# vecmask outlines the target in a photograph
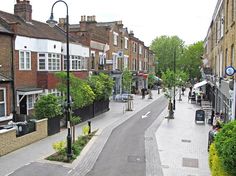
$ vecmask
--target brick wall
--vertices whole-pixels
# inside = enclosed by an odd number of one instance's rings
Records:
[[[31,70],[19,70],[19,51],[15,51],[15,85],[16,89],[19,88],[33,87],[37,87],[37,53],[33,52],[31,52]]]
[[[37,141],[46,137],[47,137],[47,119],[43,119],[36,122],[36,131],[25,135],[20,137],[16,137],[16,130],[14,129],[9,130],[1,133],[1,129],[0,132],[0,156],[2,156],[13,151],[23,147]]]
[[[11,47],[12,49],[11,42],[11,36],[0,34],[0,42],[1,40],[0,45],[0,65],[2,65],[2,67],[0,67],[0,73],[1,73],[5,76],[10,77],[11,75],[11,64],[12,56],[12,52]]]

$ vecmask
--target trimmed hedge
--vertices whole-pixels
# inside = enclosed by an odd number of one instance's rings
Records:
[[[209,164],[211,172],[211,175],[214,176],[231,176],[225,172],[223,168],[222,164],[217,154],[215,146],[215,143],[212,143],[210,147],[209,154]]]
[[[216,136],[215,141],[215,146],[216,150],[221,162],[224,169],[226,171],[231,175],[235,176],[236,174],[236,132],[236,121],[232,121],[224,125],[222,129],[220,131]]]

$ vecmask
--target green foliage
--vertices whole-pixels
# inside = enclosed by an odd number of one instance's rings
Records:
[[[72,125],[76,125],[80,123],[81,119],[79,116],[72,116],[70,119],[70,121]]]
[[[110,76],[106,74],[102,73],[101,73],[97,76],[99,76],[99,80],[102,84],[104,89],[103,90],[103,94],[102,92],[103,98],[101,98],[105,100],[109,99],[110,95],[111,96],[114,84],[114,82]]]
[[[225,124],[218,134],[216,136],[215,141],[215,145],[217,153],[218,154],[221,161],[222,161],[222,165],[223,167],[229,174],[236,175],[236,133],[236,121],[232,121],[227,124]]]
[[[100,82],[100,77],[96,75],[93,75],[87,79],[89,80],[87,81],[89,85],[95,94],[95,98],[96,100],[100,100],[103,99],[104,95],[103,97],[103,91],[105,88],[101,81]]]
[[[166,88],[171,89],[173,86],[174,88],[175,82],[175,78],[176,78],[174,73],[175,72],[169,69],[167,69],[165,73],[164,71],[162,74],[162,79],[163,83]]]
[[[55,149],[56,153],[46,158],[46,159],[54,161],[67,162],[71,162],[80,154],[82,150],[85,146],[91,139],[95,134],[98,131],[95,131],[90,134],[85,136],[79,136],[77,140],[72,144],[72,148],[73,152],[72,160],[68,161],[67,158],[66,149],[66,145],[65,141],[61,141],[53,144],[53,148]]]
[[[82,128],[83,135],[88,135],[89,133],[89,126],[88,125],[84,125]]]
[[[52,144],[54,150],[57,152],[62,154],[66,152],[65,150],[66,144],[66,142],[64,141],[58,141],[60,142],[56,142]]]
[[[203,43],[204,42],[200,41],[185,48],[181,58],[180,59],[177,63],[177,67],[183,71],[187,73],[189,73],[189,77],[192,78],[200,78],[201,76],[200,70],[199,67],[200,67],[202,62],[201,59],[201,55],[202,57],[204,50]]]
[[[155,75],[153,74],[149,74],[148,77],[148,86],[151,88],[154,86],[155,80],[156,82]]]
[[[189,77],[189,75],[185,72],[181,70],[177,70],[176,75],[176,85],[179,86],[185,85]]]
[[[122,80],[123,89],[129,93],[131,92],[132,77],[132,73],[127,69],[126,69],[123,71]]]
[[[93,91],[86,81],[79,79],[81,78],[76,77],[72,74],[70,74],[70,94],[72,98],[73,101],[72,108],[81,108],[87,105],[92,104],[95,98],[95,95]],[[66,80],[66,76],[67,78],[66,72],[60,72],[56,73],[56,75],[60,80],[61,81],[58,85],[58,89],[63,92],[64,92],[65,96],[67,91]]]
[[[212,143],[210,147],[209,154],[209,164],[211,172],[211,175],[214,176],[231,176],[225,172],[222,166],[222,164],[220,160],[215,147],[215,143]]]
[[[40,97],[40,98],[35,104],[35,115],[37,119],[49,118],[53,118],[61,115],[62,113],[62,108],[59,104],[58,102],[58,98],[55,96],[51,94],[47,94],[49,95],[44,95]]]
[[[156,73],[159,75],[161,75],[161,73],[166,72],[167,69],[169,69],[173,70],[174,64],[174,52],[175,54],[176,62],[177,64],[180,59],[181,55],[184,45],[184,42],[177,36],[170,36],[172,37],[166,36],[160,36],[153,40],[152,44],[151,45],[151,49],[155,54],[156,60],[158,64],[156,68]]]

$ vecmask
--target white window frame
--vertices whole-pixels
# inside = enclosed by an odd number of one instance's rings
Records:
[[[30,94],[32,95],[27,95],[27,112],[28,112],[28,110],[34,109],[35,99],[35,94]],[[32,97],[32,101],[30,101],[31,99]],[[30,99],[30,97],[31,97],[31,98]],[[27,114],[28,114],[28,113],[27,113]]]
[[[118,33],[114,32],[113,33],[113,43],[116,47],[118,44]]]
[[[128,49],[128,39],[129,38],[125,37],[125,49]]]
[[[38,61],[37,63],[38,67],[38,71],[46,71],[47,69],[47,63],[48,65],[47,60],[47,53],[38,53]],[[45,64],[45,68],[44,69],[40,68],[40,60],[44,60]],[[41,55],[44,54],[44,57],[40,56],[39,55]]]
[[[50,71],[61,71],[61,54],[52,53],[48,53],[47,58],[47,68],[48,66],[47,70]],[[49,64],[51,64],[51,67],[49,67]],[[51,60],[51,62],[48,61]],[[49,56],[50,55],[52,56]]]
[[[128,68],[128,61],[129,57],[125,55],[124,56],[124,69],[127,68]]]
[[[70,58],[70,66],[69,70],[71,71],[75,71],[86,70],[86,58],[81,56],[75,55],[71,55]],[[63,57],[63,63],[64,61],[63,68],[65,70],[67,70],[67,57],[65,54]],[[77,67],[76,65],[77,68],[73,68],[73,61],[77,63]]]
[[[142,52],[142,47],[143,46],[139,45],[139,53],[141,56]]]
[[[117,53],[112,53],[113,63],[113,70],[119,69],[118,68],[118,64]]]
[[[19,70],[31,70],[31,52],[29,51],[19,50]],[[26,59],[27,52],[29,55],[29,62],[27,62],[27,57]],[[22,60],[20,59],[23,59],[23,66],[21,65],[22,61],[21,63]],[[21,58],[21,53],[23,53],[23,58]],[[29,64],[29,68],[28,66]]]
[[[3,97],[4,101],[0,101],[0,104],[4,104],[4,116],[0,116],[0,121],[1,119],[1,118],[6,116],[6,105],[7,107],[6,102],[6,88],[0,88],[0,91],[3,91]]]

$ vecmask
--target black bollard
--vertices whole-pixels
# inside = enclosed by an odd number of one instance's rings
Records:
[[[91,121],[88,121],[88,125],[89,129],[88,134],[92,133],[91,132]]]

